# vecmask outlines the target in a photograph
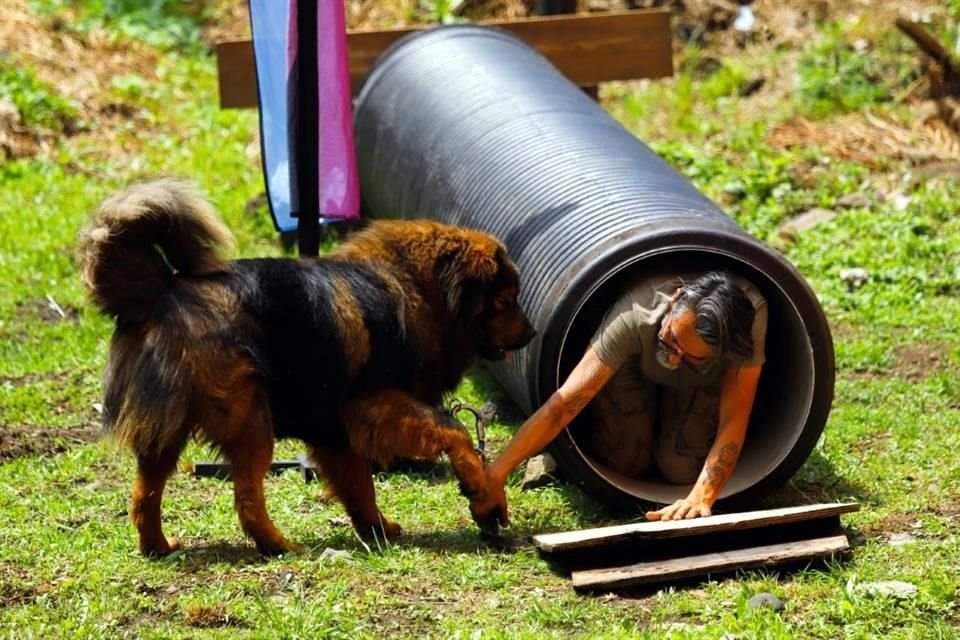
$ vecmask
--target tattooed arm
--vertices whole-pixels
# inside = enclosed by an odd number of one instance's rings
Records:
[[[504,450],[488,468],[487,473],[489,498],[484,508],[490,511],[498,510],[498,518],[503,525],[507,523],[507,510],[504,486],[509,473],[522,462],[545,447],[579,414],[616,371],[604,363],[590,346],[583,357],[560,388],[532,415],[525,422],[510,441]]]
[[[711,509],[733,472],[741,452],[761,370],[760,366],[737,368],[731,367],[724,375],[721,394],[719,424],[716,438],[709,452],[697,481],[688,496],[658,511],[647,512],[647,519],[654,520],[686,519],[711,515]]]

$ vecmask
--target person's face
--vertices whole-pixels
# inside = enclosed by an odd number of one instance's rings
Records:
[[[674,304],[678,295],[674,295],[674,301],[661,322],[661,327],[658,333],[657,361],[667,369],[675,369],[682,365],[701,373],[715,361],[715,355],[711,347],[704,342],[696,332],[695,313],[688,309],[677,309]]]

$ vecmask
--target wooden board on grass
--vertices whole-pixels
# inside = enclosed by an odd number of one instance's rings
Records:
[[[480,24],[506,29],[536,48],[573,82],[581,86],[592,86],[603,81],[666,77],[672,75],[672,33],[670,27],[670,11],[662,9],[613,12],[595,15],[552,16],[517,20],[484,22]],[[219,43],[216,47],[221,108],[254,108],[258,106],[252,42],[246,40]],[[384,50],[402,37],[426,27],[372,31],[352,31],[347,34],[351,84],[355,92],[373,64]]]
[[[835,535],[826,537],[713,553],[640,563],[621,567],[576,571],[571,574],[572,585],[577,589],[618,589],[645,584],[681,579],[714,572],[753,568],[816,559],[847,551],[850,547],[846,535]]]
[[[544,552],[553,553],[634,541],[682,537],[749,529],[831,517],[859,510],[858,503],[830,503],[717,515],[689,520],[643,522],[574,531],[534,535],[534,543]]]

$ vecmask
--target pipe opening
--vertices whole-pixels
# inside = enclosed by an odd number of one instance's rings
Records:
[[[558,358],[558,386],[579,360],[607,310],[627,280],[657,273],[690,273],[724,269],[747,279],[759,289],[768,303],[768,325],[765,350],[766,358],[749,424],[745,445],[733,475],[721,495],[721,500],[747,491],[769,476],[793,451],[807,426],[814,395],[815,364],[812,345],[805,319],[783,288],[768,274],[740,258],[705,248],[695,249],[667,250],[651,257],[618,267],[607,280],[586,297],[571,321]],[[582,484],[605,493],[621,493],[619,502],[644,501],[667,503],[686,496],[693,484],[671,484],[659,477],[654,464],[644,477],[628,477],[604,465],[589,449],[591,425],[588,412],[584,412],[567,430],[573,446],[568,448],[567,455],[579,456],[583,464],[574,465],[589,477]]]

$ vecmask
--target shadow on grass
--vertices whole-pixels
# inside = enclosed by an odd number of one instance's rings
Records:
[[[190,573],[202,571],[213,565],[228,564],[236,567],[263,563],[270,560],[258,552],[252,542],[247,541],[238,543],[214,542],[188,546],[157,562],[174,564],[181,571]]]
[[[483,535],[473,526],[457,530],[405,532],[400,538],[387,542],[380,540],[366,540],[364,545],[351,533],[337,532],[294,541],[303,546],[303,551],[296,555],[303,558],[320,559],[328,549],[355,555],[362,555],[366,553],[381,554],[397,549],[416,548],[440,555],[459,554],[512,554],[522,549],[534,547],[527,537],[508,535],[495,540]],[[223,564],[239,567],[276,562],[283,563],[285,559],[262,556],[251,542],[227,543],[223,541],[189,547],[157,562],[168,563],[185,573],[195,573],[205,571],[211,566]]]
[[[856,480],[839,475],[835,470],[831,462],[818,451],[814,451],[801,468],[785,485],[762,500],[757,508],[772,508],[817,503],[854,501],[866,505],[877,505],[876,500],[864,485]]]

